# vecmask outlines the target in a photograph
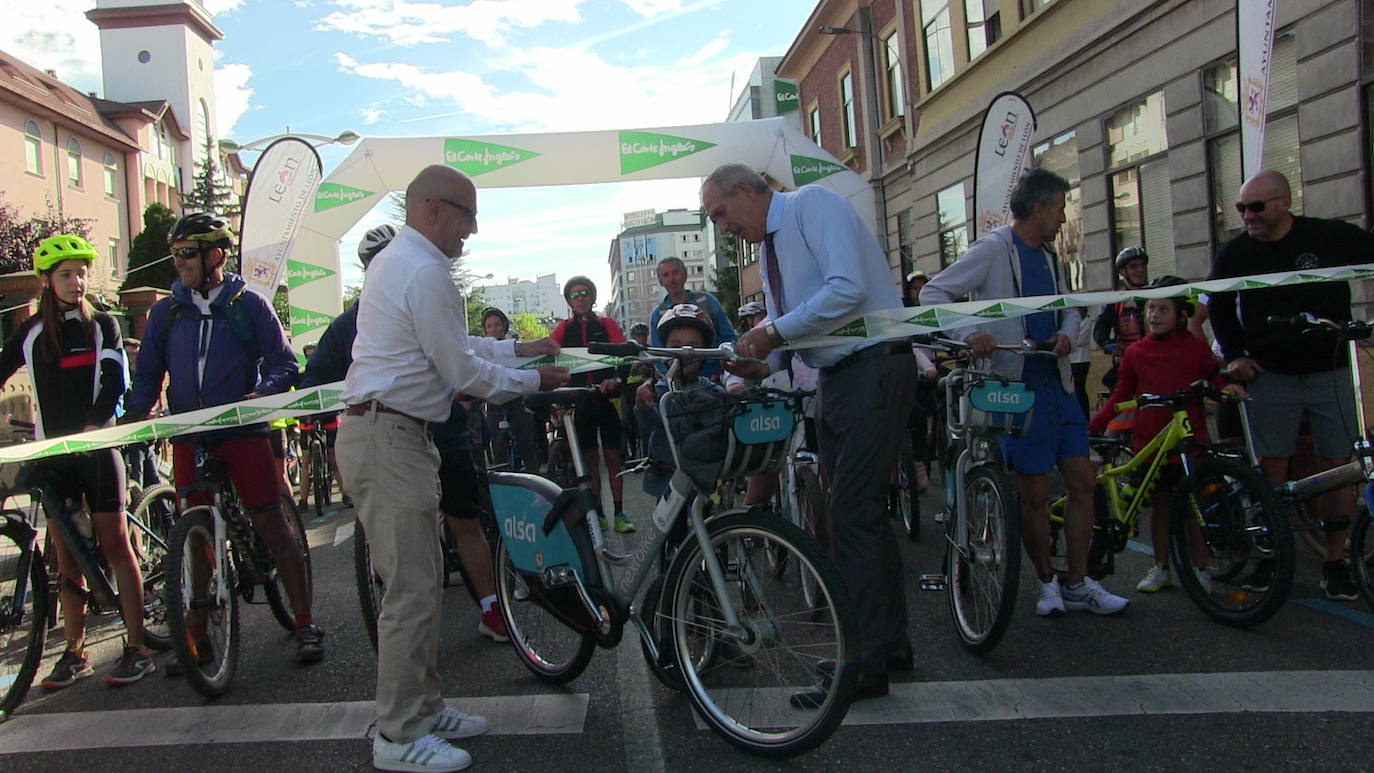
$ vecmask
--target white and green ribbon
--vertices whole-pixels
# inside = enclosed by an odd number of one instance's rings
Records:
[[[1374,263],[1339,268],[1302,270],[1197,282],[1146,290],[1092,292],[978,301],[884,310],[855,317],[828,334],[788,342],[785,348],[796,349],[847,344],[863,339],[893,339],[1000,320],[1013,319],[1039,312],[1208,293],[1231,292],[1330,281],[1352,281],[1374,278]],[[343,409],[339,396],[344,382],[332,383],[49,440],[26,443],[0,448],[0,463],[16,462],[100,449]],[[499,364],[525,370],[545,365],[563,366],[575,374],[620,366],[623,357],[591,354],[584,348],[565,348],[556,356],[502,359]]]

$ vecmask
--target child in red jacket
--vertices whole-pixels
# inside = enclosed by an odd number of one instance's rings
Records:
[[[1195,304],[1185,297],[1148,300],[1145,313],[1148,336],[1128,348],[1120,364],[1117,383],[1111,396],[1089,423],[1090,434],[1101,435],[1114,415],[1114,405],[1146,393],[1165,395],[1181,391],[1197,380],[1214,378],[1220,367],[1206,344],[1186,329]],[[1169,555],[1169,522],[1173,488],[1181,471],[1177,459],[1173,459],[1157,487],[1152,505],[1151,532],[1155,563],[1137,585],[1138,592],[1154,592],[1169,585],[1172,580]],[[1138,452],[1172,421],[1172,412],[1166,405],[1136,409],[1133,451]],[[1208,438],[1202,403],[1198,401],[1187,407],[1195,437],[1203,442]],[[1195,539],[1193,561],[1196,568],[1205,565],[1204,545]],[[1170,277],[1162,277],[1150,287],[1182,283]],[[1204,588],[1208,588],[1210,579],[1201,568],[1197,572]]]

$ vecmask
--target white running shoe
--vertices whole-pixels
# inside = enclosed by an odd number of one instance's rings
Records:
[[[453,746],[434,735],[427,735],[408,743],[390,742],[379,733],[374,737],[373,750],[373,765],[377,770],[441,773],[463,770],[471,765],[471,756],[465,751]]]
[[[1110,593],[1091,577],[1084,577],[1082,581],[1076,585],[1065,585],[1062,590],[1063,604],[1066,609],[1072,611],[1086,610],[1101,615],[1109,615],[1118,613],[1125,609],[1130,603],[1128,599]]]
[[[1169,567],[1155,564],[1137,584],[1136,590],[1140,592],[1153,593],[1169,586],[1172,579]]]
[[[478,736],[488,732],[489,724],[487,720],[480,716],[466,714],[450,707],[446,707],[440,712],[433,715],[430,733],[442,739],[450,740],[463,739]]]
[[[1060,616],[1066,614],[1066,609],[1061,590],[1059,579],[1056,575],[1048,582],[1040,582],[1036,611],[1039,616]]]

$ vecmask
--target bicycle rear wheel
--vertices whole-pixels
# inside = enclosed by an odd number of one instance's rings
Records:
[[[1012,618],[1018,590],[1021,554],[1019,505],[1014,482],[996,465],[982,465],[967,472],[963,494],[967,513],[966,534],[956,534],[960,518],[951,516],[948,525],[950,536],[947,549],[948,597],[957,633],[964,647],[975,653],[988,652],[999,642]]]
[[[1350,535],[1350,559],[1361,595],[1367,604],[1374,608],[1374,520],[1365,502],[1360,501]]]
[[[1170,531],[1171,555],[1175,578],[1194,603],[1211,618],[1230,627],[1250,627],[1268,619],[1283,605],[1290,591],[1294,573],[1295,549],[1288,516],[1275,500],[1269,486],[1254,470],[1243,464],[1226,459],[1203,458],[1175,489]],[[1210,577],[1207,588],[1193,570],[1192,546],[1197,539],[1205,551],[1205,569]],[[1244,570],[1236,571],[1236,564],[1244,564]]]
[[[584,671],[594,653],[595,639],[591,633],[583,634],[571,628],[540,603],[536,593],[526,582],[540,582],[535,577],[528,580],[517,571],[506,549],[504,539],[500,538],[497,543],[495,564],[497,596],[512,645],[523,664],[540,679],[553,684],[562,684],[573,680]]]
[[[132,518],[139,523],[128,525],[143,579],[144,593],[144,643],[153,649],[168,650],[172,645],[166,603],[166,557],[169,551],[178,508],[175,488],[169,484],[145,490],[142,497],[132,511]],[[136,540],[132,538],[136,531],[141,532]]]
[[[576,484],[576,478],[571,453],[566,439],[559,438],[550,445],[548,456],[548,462],[547,477],[556,484],[563,488],[569,488]]]
[[[318,440],[313,440],[310,444],[310,469],[314,510],[317,517],[323,517],[325,508],[330,504],[331,488],[331,470],[329,466],[324,444]]]
[[[688,694],[699,716],[731,744],[750,753],[773,757],[790,757],[815,747],[826,740],[846,715],[855,686],[858,639],[852,608],[834,565],[801,530],[772,513],[739,513],[707,521],[707,538],[724,574],[725,590],[742,628],[730,630],[724,617],[724,602],[710,578],[698,538],[688,538],[674,559],[665,582],[665,604],[671,616],[660,621]],[[797,585],[772,576],[763,565],[763,548],[770,543],[787,555],[787,563],[816,576],[818,609],[807,605]],[[790,702],[793,692],[814,688],[818,682],[826,694],[818,709],[795,709]],[[708,649],[714,653],[709,661],[702,658]]]
[[[46,639],[48,610],[47,577],[42,556],[32,541],[23,534],[24,528],[5,520],[7,513],[0,512],[0,723],[8,718],[21,703],[34,680],[42,659]]]
[[[363,624],[375,652],[377,648],[377,622],[385,590],[385,584],[372,567],[368,542],[361,523],[355,525],[354,542],[354,554],[355,576]]]
[[[909,540],[914,541],[919,540],[920,528],[920,508],[919,495],[916,489],[916,465],[909,436],[907,436],[897,456],[895,478],[889,486],[889,513],[900,520],[904,532]]]
[[[237,590],[229,544],[216,549],[214,517],[208,507],[195,507],[183,514],[177,523],[167,560],[168,617],[174,650],[188,684],[200,694],[214,699],[228,691],[236,671],[239,654],[239,626]],[[217,589],[222,584],[228,589],[221,599]]]
[[[821,490],[820,482],[815,469],[811,466],[802,466],[797,469],[797,498],[801,528],[816,544],[823,555],[829,556],[830,535],[827,514],[827,503]],[[813,572],[801,571],[798,579],[803,595],[803,599],[808,608],[818,609],[823,606],[818,600],[818,578]]]
[[[283,519],[301,553],[305,576],[308,600],[313,599],[313,575],[307,534],[301,515],[289,496],[282,495],[280,503]],[[295,632],[295,618],[289,602],[289,595],[281,575],[280,567],[272,572],[272,580],[265,585],[265,595],[274,617],[280,625],[289,632]]]

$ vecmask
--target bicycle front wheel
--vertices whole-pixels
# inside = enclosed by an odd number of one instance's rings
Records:
[[[0,691],[0,723],[8,718],[21,703],[34,680],[42,659],[46,637],[48,609],[47,578],[42,557],[36,546],[22,532],[22,528],[5,520],[5,513],[0,513]]]
[[[214,699],[228,691],[236,671],[239,652],[239,625],[236,582],[228,544],[215,545],[214,517],[208,507],[197,507],[189,510],[178,520],[167,559],[168,618],[173,647],[187,683],[200,694]]]
[[[595,639],[591,633],[584,634],[572,629],[541,603],[538,595],[528,583],[539,583],[538,577],[525,578],[514,566],[502,537],[497,543],[495,564],[497,595],[510,640],[522,663],[540,679],[553,684],[564,684],[574,679],[584,671],[594,653]]]
[[[1361,595],[1367,604],[1374,608],[1374,521],[1366,504],[1363,500],[1359,504],[1350,535],[1350,559]]]
[[[355,527],[354,539],[355,543],[354,557],[356,581],[363,623],[375,652],[377,648],[378,631],[377,622],[385,592],[385,584],[373,568],[370,557],[370,549],[362,525],[359,521]]]
[[[331,488],[331,471],[327,458],[324,443],[317,441],[313,441],[310,445],[310,468],[312,483],[312,492],[316,517],[323,517],[325,508],[330,504]]]
[[[175,488],[169,484],[145,490],[132,512],[132,518],[138,523],[131,523],[128,527],[142,575],[144,590],[144,643],[153,649],[168,650],[172,646],[166,602],[166,558],[175,525],[178,505]]]
[[[689,538],[675,557],[665,583],[665,604],[670,616],[659,623],[697,714],[732,745],[751,753],[773,757],[791,757],[825,742],[847,713],[855,685],[858,638],[853,611],[837,571],[815,543],[798,528],[772,513],[743,513],[715,518],[706,524],[708,541],[724,575],[724,589],[714,587],[698,538]],[[763,564],[764,548],[770,546],[801,572],[815,575],[818,606],[808,605],[798,584],[771,574]],[[824,697],[816,709],[795,708],[790,701],[795,692],[815,688],[819,682]],[[740,627],[732,630],[725,619],[723,591],[739,619]]]
[[[963,535],[957,532],[960,518],[951,516],[948,525],[950,536],[947,549],[948,597],[957,633],[964,647],[974,653],[983,653],[992,649],[1005,633],[1013,614],[1018,590],[1021,551],[1019,505],[1014,482],[996,465],[984,465],[971,469],[966,477],[963,495],[967,516]]]
[[[889,486],[889,507],[891,514],[899,518],[904,532],[909,540],[918,541],[920,532],[920,509],[919,494],[916,489],[916,462],[911,447],[909,436],[904,442],[899,452],[896,464],[895,478]]]
[[[1172,562],[1178,582],[1195,604],[1212,619],[1232,627],[1251,627],[1269,618],[1282,606],[1290,591],[1294,573],[1295,551],[1289,519],[1273,497],[1272,491],[1259,474],[1244,464],[1221,458],[1204,458],[1175,488],[1170,533]]]
[[[301,555],[305,577],[307,593],[307,601],[313,599],[313,575],[307,533],[300,513],[289,496],[282,495],[280,502],[282,517]],[[295,620],[279,565],[272,573],[272,579],[265,585],[265,595],[274,617],[280,625],[289,632],[295,632]],[[280,563],[273,557],[274,563]]]

